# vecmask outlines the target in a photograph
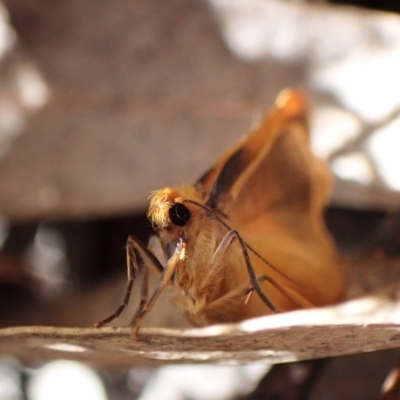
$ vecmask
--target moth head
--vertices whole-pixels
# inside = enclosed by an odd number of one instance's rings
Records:
[[[166,188],[155,192],[151,194],[148,216],[154,227],[160,234],[165,234],[168,238],[175,239],[184,237],[188,228],[189,228],[193,218],[193,210],[190,209],[190,205],[184,203],[184,200],[191,194],[185,192],[185,188],[178,190],[170,188]]]

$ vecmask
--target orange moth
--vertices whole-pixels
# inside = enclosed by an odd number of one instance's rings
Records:
[[[148,215],[157,235],[150,240],[149,249],[134,238],[129,238],[127,245],[128,271],[128,286],[123,303],[114,314],[95,325],[102,326],[119,316],[128,303],[136,269],[142,265],[144,269],[141,303],[133,321],[135,333],[142,318],[149,312],[165,286],[172,285],[180,292],[179,305],[188,319],[196,325],[236,321],[282,311],[327,305],[339,301],[344,294],[344,280],[337,261],[333,244],[324,224],[323,211],[329,197],[331,179],[327,166],[313,155],[310,149],[307,122],[307,104],[302,94],[292,89],[286,89],[280,93],[274,106],[258,126],[219,158],[215,165],[192,186],[162,189],[152,193]],[[147,280],[149,266],[160,272],[161,277],[155,292],[148,299]],[[167,261],[162,264],[151,248],[160,248]]]

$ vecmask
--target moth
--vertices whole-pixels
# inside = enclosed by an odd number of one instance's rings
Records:
[[[311,153],[307,122],[307,105],[304,95],[293,89],[286,89],[280,93],[273,107],[257,127],[221,156],[214,166],[209,170],[192,186],[160,189],[151,194],[148,216],[156,233],[148,247],[131,236],[127,243],[128,282],[124,301],[113,315],[95,325],[102,326],[118,317],[128,304],[136,269],[144,267],[141,302],[132,323],[135,333],[146,314],[150,311],[163,289],[168,285],[174,286],[180,294],[179,306],[187,318],[197,326],[226,322],[234,322],[271,313],[326,305],[340,301],[344,292],[344,279],[338,264],[333,244],[324,224],[323,211],[329,198],[330,186],[330,173],[326,166]],[[148,268],[152,268],[160,273],[159,283],[152,296],[148,296]],[[152,249],[160,248],[166,260],[163,264]]]

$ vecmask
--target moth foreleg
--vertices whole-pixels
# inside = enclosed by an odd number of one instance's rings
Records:
[[[174,274],[176,270],[177,264],[185,258],[186,254],[186,244],[181,240],[177,245],[174,253],[167,263],[163,271],[161,278],[157,287],[150,298],[136,314],[132,322],[132,330],[133,337],[137,337],[137,332],[141,322],[148,312],[150,312],[156,301],[162,292],[165,287],[170,283]]]
[[[127,285],[123,301],[116,311],[108,317],[94,325],[96,327],[101,327],[111,322],[121,315],[121,314],[127,306],[129,302],[133,284],[135,277],[135,269],[138,269],[140,263],[144,268],[144,274],[142,283],[141,298],[139,310],[147,303],[148,271],[148,263],[160,272],[163,272],[163,267],[154,255],[147,249],[145,245],[135,238],[129,236],[126,247],[127,267]]]

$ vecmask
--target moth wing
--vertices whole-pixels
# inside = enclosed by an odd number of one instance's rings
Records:
[[[329,304],[340,299],[343,293],[343,277],[337,263],[333,244],[323,222],[323,209],[329,198],[331,179],[329,171],[325,165],[313,155],[310,149],[307,121],[307,104],[302,94],[292,89],[288,89],[280,93],[275,104],[261,124],[236,146],[224,154],[217,163],[197,184],[205,190],[210,190],[208,205],[218,209],[227,215],[233,228],[237,230],[249,246],[256,250],[262,257],[274,264],[274,269],[258,257],[251,255],[252,263],[258,274],[267,274],[310,303],[317,305]],[[269,283],[265,283],[266,290],[283,309],[294,308],[292,302]],[[253,296],[254,302],[260,301],[257,296]]]
[[[214,165],[199,178],[195,184],[195,187],[199,188],[202,192],[210,193],[223,168],[226,163],[231,157],[242,145],[247,137],[243,137],[239,142],[229,149],[222,154]]]

